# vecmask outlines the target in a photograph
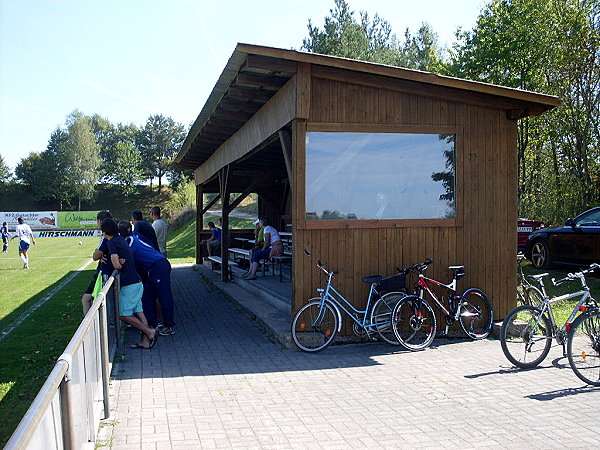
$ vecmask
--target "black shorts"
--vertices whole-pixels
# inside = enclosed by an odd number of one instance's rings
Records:
[[[85,294],[89,294],[91,295],[93,293],[96,281],[99,272],[100,271],[96,270],[93,275],[89,285],[86,291],[85,290]]]

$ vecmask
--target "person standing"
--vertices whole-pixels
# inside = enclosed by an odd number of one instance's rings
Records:
[[[165,221],[161,219],[161,208],[157,206],[152,207],[150,212],[150,216],[153,221],[151,225],[155,232],[157,240],[160,253],[167,258],[167,249],[168,229],[168,225]]]
[[[134,210],[132,213],[132,223],[134,227],[133,232],[144,241],[148,243],[157,250],[160,252],[156,234],[153,228],[147,221],[143,220],[142,212],[138,210]]]
[[[93,294],[92,296],[96,284],[96,280],[100,273],[104,273],[109,277],[112,273],[114,269],[106,256],[108,253],[108,249],[103,235],[100,239],[98,246],[93,253],[92,258],[94,261],[98,261],[98,265],[86,290],[81,299],[84,317],[91,307],[94,299]],[[104,219],[112,217],[109,211],[104,210],[97,213],[97,229],[99,230]]]
[[[36,244],[32,231],[29,225],[24,221],[23,217],[18,217],[18,224],[15,230],[15,235],[11,239],[19,238],[19,258],[24,262],[23,269],[29,269],[28,259],[28,251],[30,247],[30,243]]]
[[[3,253],[7,253],[9,240],[9,236],[13,236],[12,235],[8,230],[8,225],[6,221],[2,223],[2,227],[0,229],[0,233],[2,238],[3,246]]]
[[[127,221],[123,220],[118,222],[118,232],[128,244],[133,256],[136,269],[142,280],[144,288],[142,299],[143,310],[150,326],[157,328],[161,336],[175,335],[174,311],[174,301],[171,286],[171,265],[165,256],[131,233],[131,224]],[[159,326],[159,319],[164,323]],[[163,314],[161,319],[157,313]]]
[[[120,271],[119,314],[121,320],[141,331],[142,335],[140,342],[131,346],[133,348],[138,348],[149,349],[155,345],[158,332],[154,328],[150,327],[143,311],[142,302],[143,287],[142,282],[135,268],[133,255],[126,241],[118,233],[117,223],[111,218],[106,218],[101,225],[101,229],[106,240],[111,262],[114,268]]]

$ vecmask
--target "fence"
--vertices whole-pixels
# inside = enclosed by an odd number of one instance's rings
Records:
[[[120,344],[120,323],[118,319],[119,289],[119,276],[117,270],[104,283],[103,288],[67,346],[64,352],[58,359],[52,371],[4,449],[69,449],[94,448],[98,427],[101,419],[110,418],[109,392],[110,366],[116,350]]]

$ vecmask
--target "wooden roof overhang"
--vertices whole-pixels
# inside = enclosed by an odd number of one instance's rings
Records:
[[[540,114],[561,104],[557,97],[516,89],[438,75],[426,72],[324,55],[245,44],[238,44],[189,133],[175,160],[181,167],[195,170],[195,181],[206,189],[217,188],[216,173],[225,166],[236,164],[228,180],[242,187],[259,174],[265,174],[264,179],[271,181],[286,174],[277,132],[295,118],[309,119],[307,105],[310,101],[310,77],[318,77],[373,86],[378,88],[407,91],[418,95],[432,96],[451,101],[476,103],[506,110],[508,119],[517,119],[527,116]]]

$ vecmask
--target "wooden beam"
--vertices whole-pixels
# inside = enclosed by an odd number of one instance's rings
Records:
[[[220,103],[220,108],[224,110],[238,111],[247,112],[253,114],[261,107],[258,104],[250,102],[244,101],[240,101],[232,98],[230,99],[225,99]]]
[[[296,117],[302,119],[309,119],[310,113],[311,99],[312,73],[312,68],[310,64],[306,63],[298,63],[298,71],[295,76],[296,82]]]
[[[267,91],[259,89],[240,86],[235,86],[228,89],[226,94],[228,98],[235,98],[247,100],[260,101],[267,101],[274,95],[275,91]]]
[[[250,119],[253,115],[253,113],[241,111],[226,110],[219,107],[215,111],[213,116],[217,119],[226,120],[232,120],[240,122],[245,122]]]
[[[273,137],[277,140],[277,132],[294,118],[296,101],[295,81],[292,79],[274,95],[272,99],[266,104],[247,122],[227,140],[200,166],[195,169],[195,178],[197,183],[203,183],[209,179],[223,167],[241,159]]]
[[[213,205],[217,203],[221,196],[220,194],[217,194],[207,205],[206,207],[202,208],[201,213],[202,215],[206,213]]]
[[[204,212],[203,205],[203,190],[202,185],[197,185],[196,188],[196,241],[195,245],[196,253],[195,257],[196,261],[196,264],[203,264],[202,250],[200,244],[201,238],[201,234],[203,230],[203,216]]]
[[[293,187],[293,183],[292,154],[292,143],[290,134],[284,130],[279,130],[279,136],[283,153],[285,163],[290,187],[294,188]]]
[[[221,280],[224,282],[230,281],[229,272],[228,256],[229,236],[229,196],[228,183],[230,166],[228,165],[220,170],[218,175],[219,177],[219,182],[220,194],[222,201],[221,232],[221,258],[222,262],[221,267]]]
[[[246,73],[242,72],[237,75],[235,82],[236,85],[240,85],[264,88],[265,89],[270,89],[277,90],[281,88],[290,79],[287,77],[272,75],[267,75],[252,73]]]
[[[211,118],[207,123],[207,127],[213,127],[222,130],[236,130],[240,128],[244,123],[243,121],[232,120],[228,120],[216,118]]]
[[[296,73],[297,67],[296,62],[292,61],[279,59],[257,55],[249,54],[243,67],[243,70],[250,70],[254,69],[263,70],[271,72],[288,73]]]
[[[232,211],[251,193],[252,193],[254,188],[258,182],[258,180],[256,178],[230,205],[229,204],[228,214]]]

